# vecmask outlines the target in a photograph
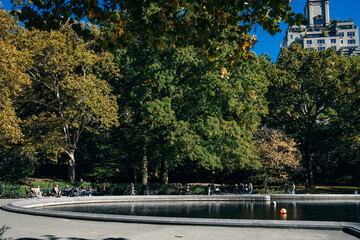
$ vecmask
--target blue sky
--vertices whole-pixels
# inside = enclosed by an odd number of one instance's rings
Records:
[[[257,28],[256,32],[254,31],[251,33],[257,35],[258,42],[255,46],[253,50],[258,55],[265,53],[269,54],[272,61],[275,61],[279,53],[280,45],[283,41],[287,27],[288,26],[283,23],[282,22],[281,27],[282,32],[277,34],[273,36],[263,31],[261,27]],[[360,0],[330,0],[330,18],[333,19],[347,20],[352,18],[356,26],[360,26]],[[307,0],[293,0],[291,3],[293,9],[295,13],[302,13]],[[10,0],[0,0],[5,10],[10,10],[11,8]]]

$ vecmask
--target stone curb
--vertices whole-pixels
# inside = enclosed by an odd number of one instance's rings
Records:
[[[360,238],[360,223],[346,222],[314,221],[301,221],[289,220],[285,221],[273,220],[225,219],[188,218],[172,217],[138,216],[126,215],[116,215],[66,212],[57,212],[49,210],[36,208],[37,207],[56,205],[94,203],[116,202],[171,201],[251,201],[291,200],[360,200],[360,196],[348,195],[307,195],[256,195],[248,196],[240,195],[228,196],[230,195],[222,196],[192,195],[188,196],[103,196],[101,197],[47,198],[22,200],[13,202],[3,206],[1,208],[8,211],[27,214],[43,216],[84,220],[134,223],[155,224],[189,225],[202,226],[244,227],[267,228],[281,228],[331,230],[341,230],[356,237]]]

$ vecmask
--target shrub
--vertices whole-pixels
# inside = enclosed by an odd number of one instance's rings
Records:
[[[2,196],[5,198],[26,198],[30,190],[31,189],[27,187],[22,185],[17,185],[6,183],[2,183],[2,189],[3,191]]]

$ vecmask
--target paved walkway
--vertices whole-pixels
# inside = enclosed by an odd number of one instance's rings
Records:
[[[181,226],[167,225],[139,224],[111,222],[86,221],[82,220],[74,220],[59,218],[37,216],[8,212],[0,209],[0,227],[6,225],[12,228],[5,232],[3,238],[22,239],[42,239],[53,240],[62,239],[75,240],[88,239],[111,240],[155,240],[188,239],[195,240],[199,239],[214,240],[222,239],[223,240],[241,239],[262,240],[302,239],[311,240],[352,240],[358,239],[341,231],[323,230],[295,229],[246,228],[224,227]],[[4,205],[13,201],[12,200],[0,199],[0,205]]]

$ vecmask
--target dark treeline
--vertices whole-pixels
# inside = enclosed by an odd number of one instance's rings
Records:
[[[225,30],[218,32],[218,38],[208,38],[202,43],[191,38],[187,41],[181,37],[190,34],[191,22],[201,21],[184,10],[175,21],[169,11],[159,17],[180,32],[175,38],[171,28],[167,33],[157,18],[143,15],[138,19],[132,15],[114,11],[113,22],[108,22],[100,15],[109,13],[92,6],[96,11],[87,13],[87,17],[95,24],[86,26],[70,21],[60,23],[56,21],[65,9],[55,4],[52,15],[28,15],[31,9],[46,10],[45,1],[34,1],[33,5],[25,1],[25,5],[14,5],[23,10],[16,12],[27,28],[20,27],[15,17],[0,9],[0,48],[2,59],[0,63],[0,180],[17,181],[27,176],[65,178],[71,181],[82,179],[89,181],[156,183],[183,182],[249,182],[269,184],[290,181],[314,184],[357,184],[360,179],[359,151],[360,57],[338,56],[332,48],[325,51],[305,50],[299,45],[282,51],[277,63],[272,63],[264,56],[256,56],[248,50],[255,42],[248,37],[248,28],[233,30],[230,19],[224,22]],[[273,6],[274,15],[270,26],[258,19],[258,23],[268,27],[270,32],[277,31],[277,17],[287,15],[289,20],[294,18],[289,10],[280,10]],[[206,29],[193,27],[192,32],[199,31],[196,36],[210,36]],[[155,24],[153,29],[148,29],[139,23],[146,20]],[[228,10],[208,4],[220,14]],[[152,34],[141,36],[134,33],[141,30]],[[189,29],[183,29],[180,23],[186,20]],[[159,9],[154,5],[149,5],[147,11]],[[220,24],[209,19],[210,27]],[[38,24],[46,20],[47,25]]]

